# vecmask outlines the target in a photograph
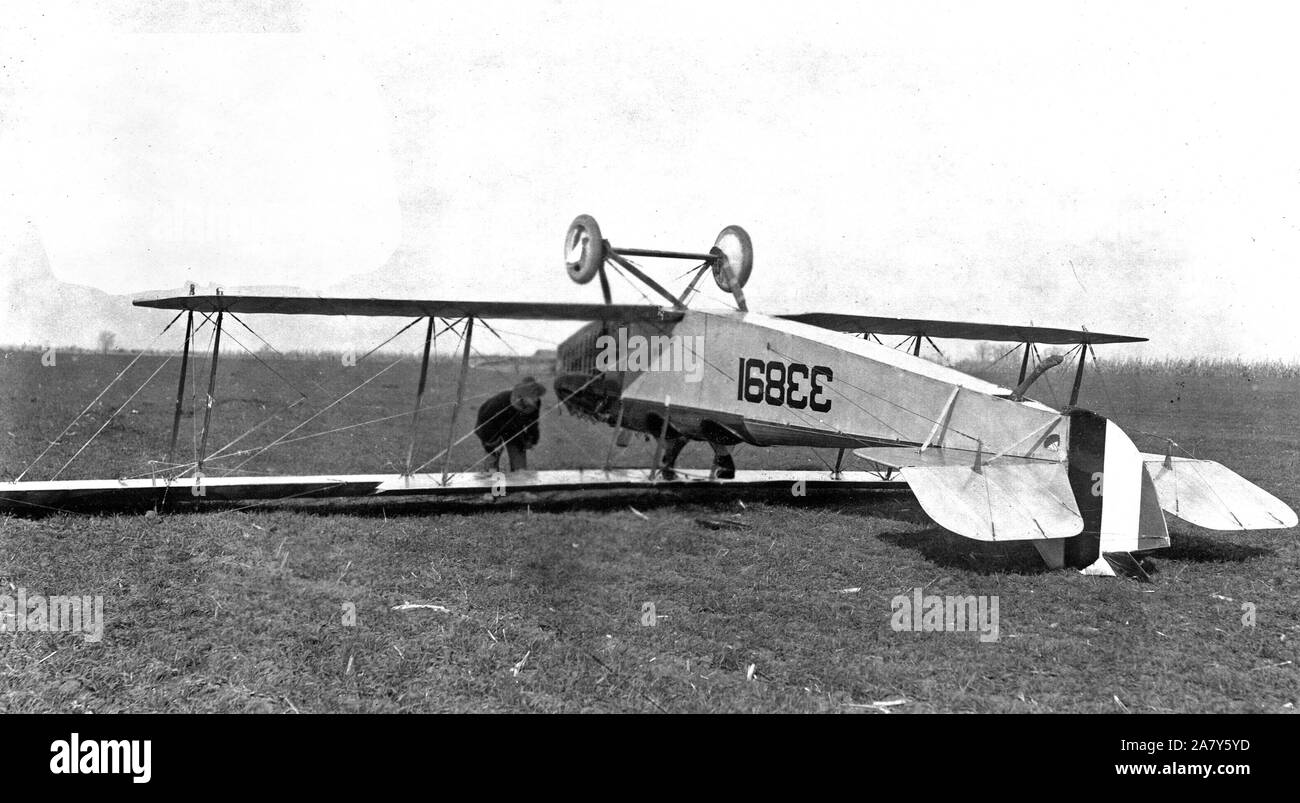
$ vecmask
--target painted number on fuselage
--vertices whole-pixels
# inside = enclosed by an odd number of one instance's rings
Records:
[[[826,412],[831,409],[832,401],[823,397],[825,389],[821,382],[830,383],[833,379],[833,370],[825,366],[810,366],[800,363],[787,364],[776,360],[770,361],[740,357],[737,384],[737,399],[752,403],[812,410],[818,412]]]

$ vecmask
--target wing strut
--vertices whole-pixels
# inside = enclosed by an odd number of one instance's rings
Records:
[[[209,384],[205,404],[204,422],[195,474],[195,488],[199,490],[207,450],[206,448],[210,432],[210,424],[212,412],[215,402],[215,391],[224,311],[218,311],[215,326],[214,342],[210,370]]]
[[[193,327],[193,310],[188,312],[181,364],[174,411],[173,422],[167,456],[167,468],[170,469],[174,464],[174,453],[178,438],[180,421],[182,416],[185,386]]]
[[[411,423],[408,451],[405,467],[405,474],[410,477],[418,430],[418,422],[422,404],[422,399],[426,386],[431,344],[434,337],[435,317],[429,316],[424,344],[421,366]]]
[[[1072,407],[1076,405],[1080,391],[1083,378],[1088,346],[1087,342],[1080,345],[1079,361],[1071,392],[1069,404]]]
[[[470,356],[470,352],[473,332],[474,316],[467,316],[464,332],[464,346],[458,380],[456,400],[452,410],[448,431],[448,441],[444,456],[442,476],[442,484],[447,485],[449,470],[449,465],[455,432],[455,425],[463,401]]]

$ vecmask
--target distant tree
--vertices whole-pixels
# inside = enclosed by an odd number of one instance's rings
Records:
[[[108,330],[102,330],[99,334],[97,339],[101,353],[108,353],[114,346],[116,339],[116,334]]]
[[[980,341],[976,351],[976,359],[982,364],[986,365],[994,361],[999,355],[998,349],[995,344],[984,341]]]

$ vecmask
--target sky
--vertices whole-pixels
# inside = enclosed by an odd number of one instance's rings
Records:
[[[1152,338],[1125,354],[1296,360],[1300,352],[1293,319],[1300,251],[1300,122],[1293,85],[1300,63],[1292,41],[1300,13],[1283,4],[1089,3],[697,3],[633,4],[587,2],[22,4],[0,24],[0,249],[34,227],[57,279],[120,294],[199,283],[299,287],[330,294],[550,301],[598,301],[596,285],[576,286],[563,273],[562,238],[573,216],[591,213],[614,245],[700,251],[728,224],[744,225],[755,243],[755,268],[745,292],[752,310],[767,312],[827,311],[1086,328]],[[273,324],[286,347],[312,339],[300,322]],[[558,339],[571,327],[516,325],[540,340]],[[673,287],[685,264],[645,264]],[[642,301],[637,290],[615,278],[616,300]],[[714,288],[698,304],[723,306],[727,299]]]

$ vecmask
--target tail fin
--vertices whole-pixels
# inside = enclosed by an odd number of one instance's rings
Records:
[[[1105,559],[1108,554],[1168,547],[1169,539],[1163,513],[1207,529],[1226,530],[1276,529],[1297,526],[1297,515],[1284,503],[1217,462],[1140,453],[1116,424],[1092,413],[1078,410],[1071,412],[1070,454],[1071,480],[1085,523],[1082,537],[1075,540],[1072,566],[1091,558],[1084,572],[1113,575],[1116,563]],[[1095,539],[1086,538],[1095,531]]]
[[[1068,411],[1068,448],[1063,462],[1006,454],[986,458],[981,452],[939,447],[874,447],[854,450],[857,456],[901,471],[923,508],[940,526],[970,538],[988,541],[1030,539],[1050,566],[1070,565],[1090,574],[1146,576],[1131,553],[1170,546],[1164,512],[1199,526],[1226,531],[1296,527],[1297,515],[1286,504],[1216,462],[1143,454],[1116,424],[1093,412],[1077,408]]]
[[[1146,472],[1143,456],[1131,440],[1116,424],[1090,411],[1077,409],[1070,412],[1069,465],[1070,480],[1084,523],[1082,534],[1066,543],[1066,560],[1069,565],[1083,568],[1085,573],[1115,575],[1114,562],[1106,560],[1106,555],[1167,547],[1169,543],[1168,533],[1153,481]]]

